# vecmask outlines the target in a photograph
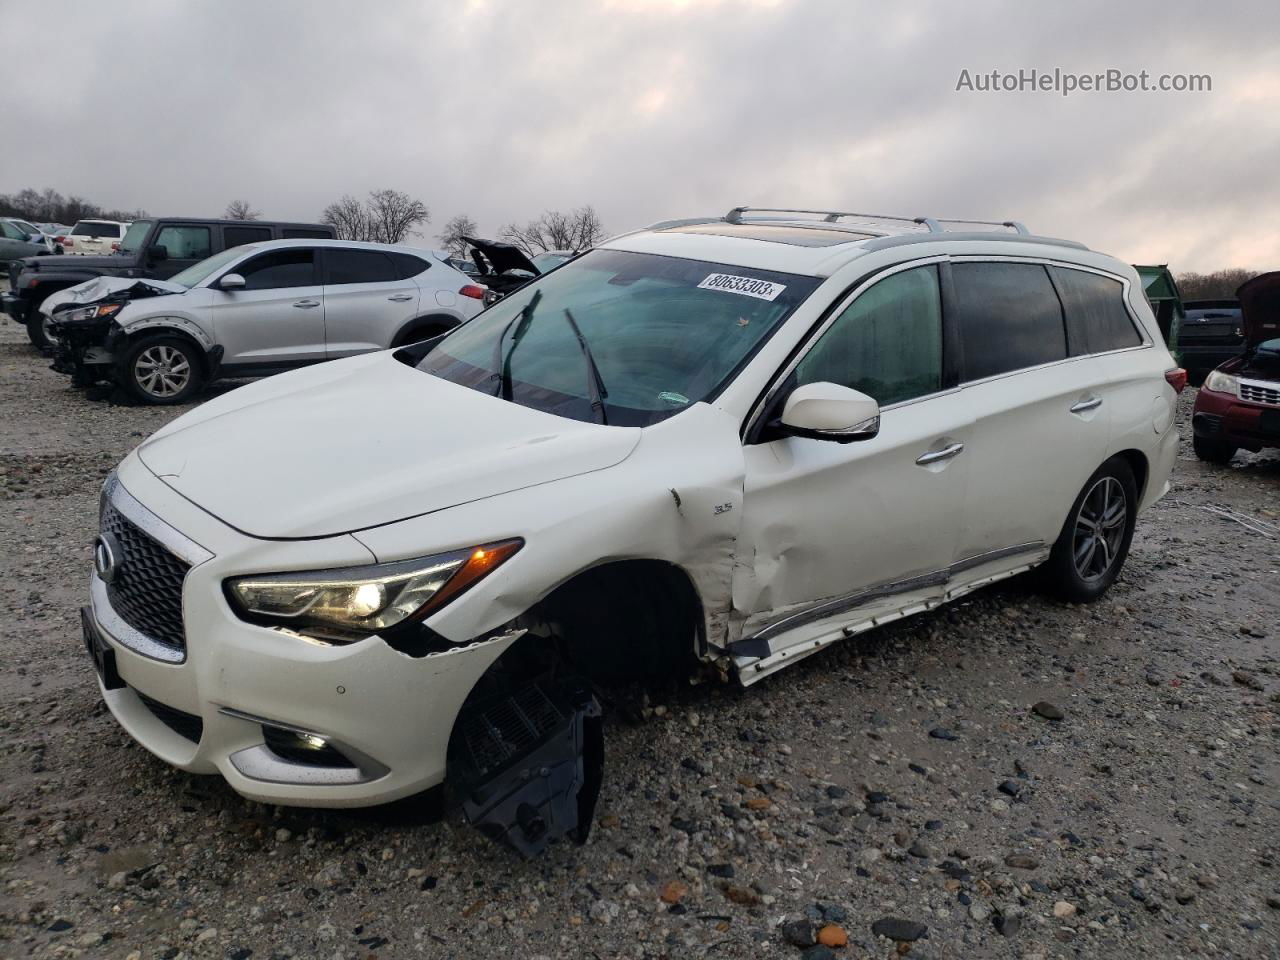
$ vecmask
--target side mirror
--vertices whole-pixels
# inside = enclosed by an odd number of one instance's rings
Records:
[[[220,278],[217,285],[222,291],[229,291],[237,289],[243,289],[246,285],[246,280],[242,275],[235,273],[227,273]]]
[[[157,262],[167,260],[169,257],[167,247],[163,245],[153,245],[148,250],[148,255],[151,260]]]
[[[783,433],[801,437],[844,443],[874,438],[879,432],[880,410],[877,401],[861,392],[829,382],[817,382],[796,387],[788,397],[778,424]]]

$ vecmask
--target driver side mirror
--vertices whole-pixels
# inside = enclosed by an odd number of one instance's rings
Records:
[[[242,275],[235,273],[228,273],[221,277],[217,285],[222,291],[229,291],[239,289],[243,289],[246,285],[246,280]]]
[[[167,247],[163,245],[153,245],[148,250],[148,258],[154,262],[164,261],[169,258]]]
[[[800,437],[844,443],[870,439],[876,436],[879,430],[880,410],[876,400],[856,390],[828,382],[817,382],[796,387],[787,398],[778,425],[782,433]]]

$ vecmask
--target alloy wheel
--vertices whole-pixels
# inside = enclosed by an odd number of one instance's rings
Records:
[[[138,355],[134,363],[134,378],[139,387],[147,393],[158,398],[172,398],[184,390],[190,381],[192,373],[190,363],[181,351],[166,344],[159,344],[147,348]]]
[[[1082,500],[1076,519],[1072,546],[1074,566],[1079,576],[1086,582],[1094,582],[1105,576],[1115,563],[1125,534],[1128,511],[1128,504],[1123,486],[1116,477],[1106,476],[1097,481]]]

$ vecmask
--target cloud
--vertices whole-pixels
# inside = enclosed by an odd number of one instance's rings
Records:
[[[487,233],[550,209],[594,203],[610,229],[621,230],[669,217],[717,213],[741,203],[817,206],[902,214],[1022,219],[1038,232],[1075,238],[1126,259],[1168,262],[1178,269],[1276,265],[1280,187],[1271,174],[1280,140],[1280,73],[1274,55],[1275,5],[1259,2],[1209,8],[1188,2],[1053,5],[1016,3],[886,5],[833,0],[794,3],[631,0],[529,3],[470,0],[453,4],[272,2],[145,3],[116,0],[100,5],[14,4],[5,9],[6,35],[50,55],[30,58],[29,69],[9,72],[0,118],[7,133],[0,192],[47,185],[113,206],[171,214],[216,215],[231,198],[246,197],[268,216],[309,220],[340,195],[393,185],[427,201],[436,227],[456,212],[470,213]],[[1079,72],[1107,70],[1212,74],[1210,93],[1033,94],[956,92],[959,72],[1056,68]]]

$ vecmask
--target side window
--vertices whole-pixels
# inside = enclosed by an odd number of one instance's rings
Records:
[[[170,259],[184,259],[201,260],[211,256],[210,228],[203,226],[181,225],[165,225],[159,230],[152,245],[164,246]]]
[[[263,254],[232,270],[244,276],[246,281],[246,290],[259,290],[311,286],[316,284],[314,264],[314,250],[307,248],[279,250]]]
[[[826,381],[850,387],[873,397],[882,406],[922,396],[942,389],[942,324],[937,268],[933,265],[908,269],[885,278],[862,293],[832,324],[796,368],[797,385]]]
[[[344,284],[386,282],[400,279],[400,273],[386,254],[378,251],[334,248],[326,248],[324,255],[326,284]]]
[[[1119,281],[1097,274],[1066,268],[1052,267],[1065,306],[1072,355],[1104,352],[1138,345],[1143,342],[1124,305],[1123,284]]]
[[[0,221],[0,230],[7,239],[18,240],[22,239],[21,233],[14,225],[7,221]]]
[[[1067,356],[1065,327],[1060,302],[1045,268],[1038,264],[999,262],[959,262],[952,265],[958,330],[963,360],[962,381],[970,381],[1063,359]]]
[[[270,227],[232,226],[223,226],[224,248],[230,248],[246,244],[272,240]]]
[[[324,230],[300,228],[286,228],[281,229],[281,239],[333,239],[333,233]]]
[[[427,261],[413,255],[399,252],[388,253],[396,267],[398,279],[405,279],[419,275],[429,269],[430,265]]]

